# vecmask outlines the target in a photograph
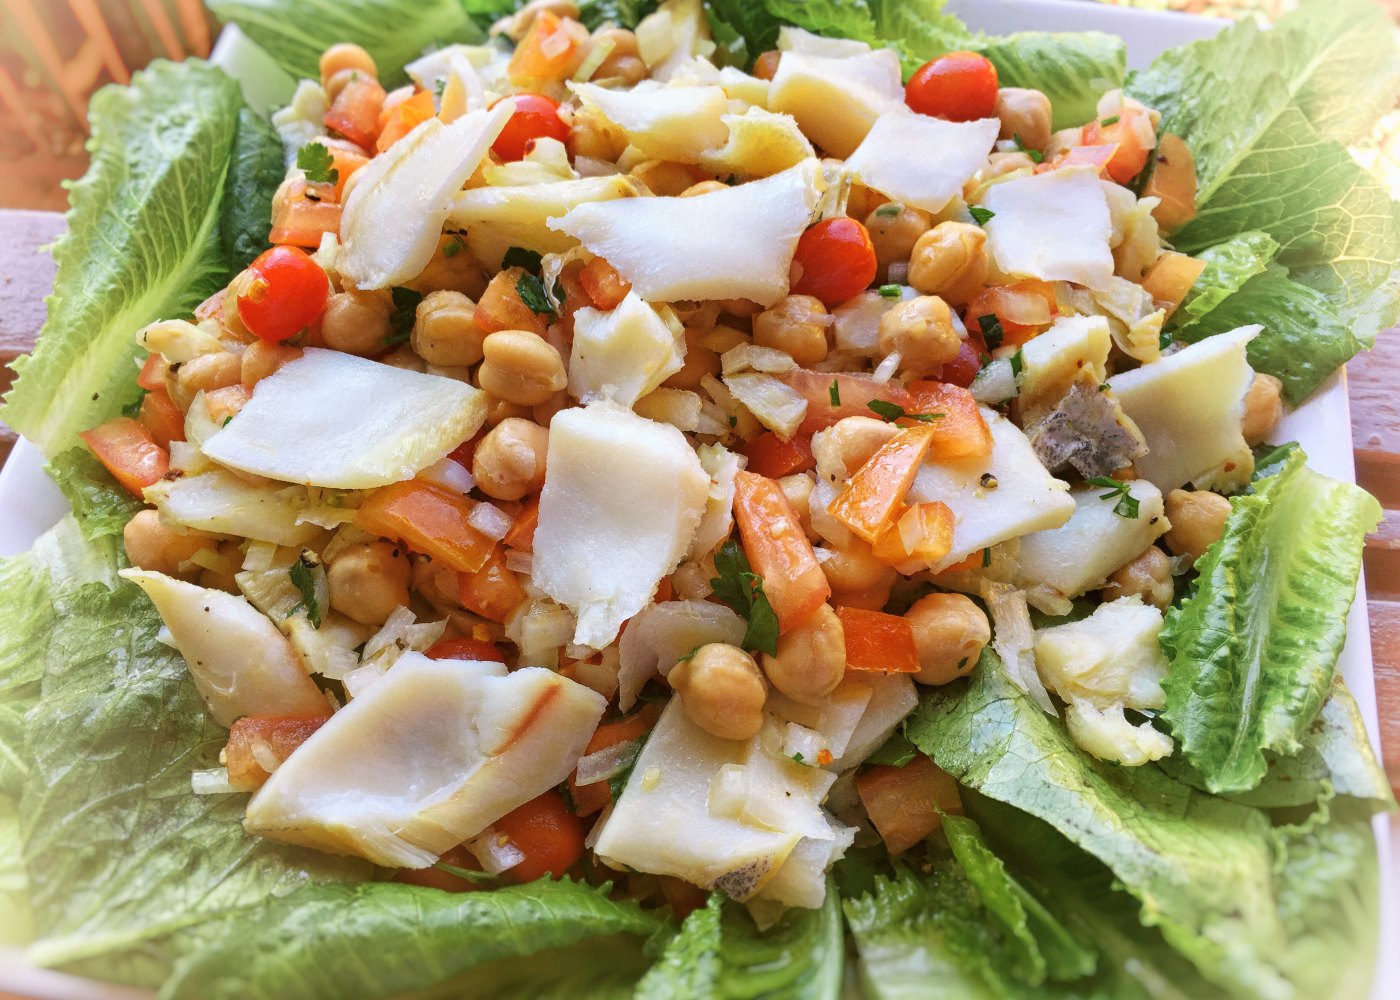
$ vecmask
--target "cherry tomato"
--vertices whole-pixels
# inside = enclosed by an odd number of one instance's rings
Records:
[[[533,881],[546,875],[561,876],[580,859],[584,849],[584,833],[581,822],[568,808],[558,792],[548,791],[518,807],[495,822],[493,827],[525,855],[524,860],[509,870],[512,878],[519,883]]]
[[[814,296],[829,307],[843,303],[866,289],[875,278],[877,270],[877,259],[868,231],[861,223],[849,218],[839,217],[825,220],[807,229],[799,240],[794,258],[799,274],[791,289],[793,294]]]
[[[490,641],[471,638],[442,639],[425,650],[424,655],[432,659],[459,659],[464,660],[504,662],[504,658],[497,646]]]
[[[961,387],[968,388],[982,367],[979,350],[980,338],[975,341],[970,334],[968,340],[963,342],[956,358],[944,364],[941,375],[942,380]]]
[[[521,160],[530,150],[535,140],[542,138],[553,138],[563,143],[568,137],[569,129],[558,113],[559,105],[550,98],[535,94],[519,94],[511,98],[515,103],[515,110],[493,145],[492,150],[501,161],[508,162]]]
[[[983,56],[972,52],[960,51],[945,54],[927,63],[914,73],[906,86],[906,104],[918,113],[954,121],[969,121],[994,116],[998,90],[998,78],[995,66]]]
[[[248,281],[242,288],[236,302],[238,314],[249,330],[262,340],[274,343],[286,341],[315,322],[323,314],[329,294],[329,283],[323,270],[301,249],[290,246],[277,246],[263,253],[249,267]]]

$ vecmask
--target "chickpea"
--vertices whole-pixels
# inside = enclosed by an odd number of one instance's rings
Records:
[[[722,367],[719,354],[702,346],[699,342],[710,331],[687,327],[685,331],[686,351],[682,368],[671,375],[661,384],[665,387],[695,391],[699,389],[702,380],[706,375],[718,377]]]
[[[352,43],[336,43],[324,51],[319,60],[320,79],[323,87],[327,87],[329,81],[339,73],[346,70],[365,74],[378,79],[377,67],[372,57],[363,47]]]
[[[809,367],[826,359],[829,350],[827,331],[830,324],[829,314],[821,301],[815,297],[802,295],[789,295],[770,308],[759,314],[753,320],[754,344],[783,351],[790,355],[799,366]]]
[[[1281,381],[1272,375],[1257,373],[1244,397],[1244,414],[1242,424],[1243,437],[1248,445],[1261,444],[1272,432],[1282,418]]]
[[[488,403],[486,425],[490,427],[496,426],[508,419],[517,418],[531,420],[534,408],[511,403],[499,399],[491,398]]]
[[[508,418],[491,429],[479,443],[473,458],[472,473],[478,487],[489,496],[502,500],[518,500],[541,489],[544,481],[548,431],[537,423],[519,418]]]
[[[753,68],[753,75],[758,78],[771,81],[776,74],[781,61],[781,52],[777,50],[769,50],[760,54],[755,61]]]
[[[795,700],[810,703],[822,699],[838,685],[844,676],[846,663],[844,631],[839,618],[829,604],[823,604],[814,614],[778,639],[776,656],[763,655],[762,666],[769,681],[783,694]]]
[[[248,346],[241,357],[240,380],[244,386],[251,389],[260,381],[274,373],[290,361],[300,358],[303,352],[299,349],[258,340]]]
[[[999,139],[1017,139],[1024,148],[1045,152],[1051,140],[1052,109],[1049,98],[1038,90],[1022,88],[1002,88],[998,91],[995,112],[1001,123]]]
[[[1178,555],[1189,556],[1193,562],[1201,557],[1208,548],[1222,536],[1231,507],[1228,499],[1208,491],[1187,491],[1175,488],[1168,496],[1165,503],[1165,512],[1172,526],[1163,537],[1170,550]]]
[[[687,715],[693,723],[712,735],[723,739],[744,740],[756,735],[762,727],[763,709],[767,694],[766,684],[752,656],[737,647],[724,643],[711,643],[700,647],[690,658],[675,665],[668,675],[669,684],[678,692]]]
[[[854,536],[847,546],[827,548],[831,555],[821,561],[820,565],[835,596],[840,598],[837,603],[854,604],[850,597],[859,597],[861,607],[873,603],[872,611],[883,607],[898,576],[896,570],[875,557],[871,545]]]
[[[639,46],[637,36],[633,31],[617,27],[608,27],[597,30],[592,37],[592,42],[595,47],[610,42],[609,57],[622,55],[633,56],[639,56]]]
[[[680,197],[694,197],[728,189],[728,185],[716,180],[707,180],[695,184],[680,193]]]
[[[367,625],[382,625],[395,609],[408,604],[411,567],[408,558],[400,547],[388,541],[373,541],[349,547],[338,554],[327,570],[331,607],[355,621]]]
[[[808,473],[798,473],[779,479],[778,483],[789,503],[799,518],[804,532],[810,541],[816,542],[819,537],[812,526],[810,506],[811,496],[815,486],[814,478]]]
[[[445,234],[436,252],[422,271],[404,285],[426,296],[437,291],[448,290],[461,293],[474,300],[483,294],[487,286],[487,278],[479,262],[462,241],[460,234]],[[359,175],[358,170],[351,178],[352,183]]]
[[[945,300],[933,295],[922,295],[916,298],[898,303],[881,317],[878,329],[878,348],[885,355],[897,352],[901,355],[900,369],[907,374],[925,375],[957,357],[963,343],[952,325],[951,311]]]
[[[866,217],[865,224],[876,254],[878,267],[878,278],[882,281],[888,274],[889,265],[897,263],[908,263],[919,238],[932,227],[931,216],[922,210],[897,203],[888,203],[876,209]]]
[[[1174,594],[1174,586],[1170,570],[1170,558],[1154,544],[1113,572],[1108,579],[1108,585],[1103,590],[1103,596],[1106,601],[1135,596],[1165,612],[1170,607]]]
[[[394,309],[391,297],[385,292],[349,289],[330,296],[322,321],[322,338],[328,347],[348,353],[363,356],[379,354],[385,349],[385,341],[390,332],[390,320]]]
[[[965,675],[975,666],[984,646],[992,640],[992,630],[983,611],[964,594],[930,594],[914,603],[904,616],[914,630],[914,644],[919,652],[919,671],[913,678],[921,684],[945,684]]]
[[[172,398],[182,410],[186,410],[194,397],[200,391],[209,392],[241,383],[241,357],[230,352],[221,352],[202,355],[171,369]]]
[[[698,179],[688,166],[675,162],[660,160],[649,160],[634,167],[630,174],[657,196],[677,196],[696,183]]]
[[[983,179],[988,180],[1003,176],[1018,171],[1028,171],[1034,169],[1035,163],[1027,153],[1016,151],[1008,152],[993,152],[989,154],[987,167],[983,171]]]
[[[406,344],[396,348],[386,355],[378,359],[380,363],[404,370],[419,372],[425,372],[427,367],[424,360]]]
[[[910,260],[909,283],[923,295],[937,295],[950,305],[959,306],[966,304],[986,282],[989,268],[985,232],[981,227],[960,222],[944,221],[919,238]]]
[[[429,364],[447,367],[469,366],[480,361],[483,356],[482,344],[487,334],[475,324],[475,305],[467,296],[459,292],[445,290],[433,292],[418,304],[411,339],[412,348]]]
[[[870,459],[878,449],[899,432],[898,426],[874,417],[854,416],[843,418],[827,429],[816,433],[811,442],[818,473],[830,479],[845,481]]]
[[[478,380],[481,388],[496,397],[524,406],[532,406],[544,402],[568,384],[564,362],[559,352],[541,337],[520,330],[504,330],[489,335],[483,342],[484,359],[478,371]]]
[[[575,113],[566,144],[571,155],[576,158],[581,156],[615,163],[627,146],[626,134],[599,114],[585,107]]]
[[[124,545],[128,560],[137,568],[161,573],[189,581],[200,574],[200,567],[194,566],[182,571],[179,564],[189,560],[201,549],[215,549],[218,543],[207,534],[192,530],[182,532],[165,525],[155,509],[142,509],[123,528]]]
[[[648,69],[645,63],[637,54],[618,54],[614,52],[605,59],[590,78],[594,80],[602,80],[617,81],[629,86],[637,84],[647,77]]]

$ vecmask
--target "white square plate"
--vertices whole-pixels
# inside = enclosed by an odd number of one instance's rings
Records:
[[[1164,50],[1215,34],[1227,24],[1223,21],[1061,0],[952,0],[947,7],[973,28],[997,34],[1021,30],[1102,31],[1120,36],[1126,41],[1130,68],[1145,66]],[[31,444],[21,441],[0,473],[0,556],[21,552],[67,511],[66,503],[42,470],[43,458]],[[1344,378],[1339,374],[1302,407],[1285,418],[1275,440],[1298,440],[1310,457],[1310,465],[1319,472],[1354,483],[1350,418]],[[40,1000],[134,1000],[152,995],[28,967],[19,954],[0,952],[0,988]],[[1374,824],[1380,852],[1382,886],[1380,944],[1371,1000],[1388,1000],[1400,996],[1400,957],[1385,943],[1400,941],[1400,923],[1388,817],[1378,817]],[[240,78],[249,103],[262,109],[287,97],[291,83],[260,51],[249,48],[234,29],[226,29],[212,59]],[[1348,639],[1338,665],[1358,703],[1379,755],[1377,708],[1365,598],[1355,601],[1348,619]]]

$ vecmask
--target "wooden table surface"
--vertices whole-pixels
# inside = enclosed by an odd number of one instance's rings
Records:
[[[1354,360],[1348,369],[1352,409],[1352,426],[1358,482],[1380,500],[1387,512],[1381,528],[1366,541],[1365,570],[1384,753],[1393,786],[1400,790],[1400,392],[1400,328],[1383,334],[1375,350]],[[51,286],[54,268],[48,256],[40,251],[62,230],[62,217],[56,213],[0,210],[0,364],[5,364],[31,348],[44,319],[43,300]],[[13,433],[0,424],[0,462],[8,454],[14,439]],[[0,366],[0,391],[7,391],[12,376],[8,368]]]

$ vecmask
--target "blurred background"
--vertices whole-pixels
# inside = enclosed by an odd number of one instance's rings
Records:
[[[86,104],[88,96],[104,83],[126,83],[131,73],[158,57],[174,59],[207,55],[219,28],[199,0],[0,0],[0,207],[64,211],[67,198],[60,181],[80,176],[85,168]],[[1288,9],[1297,0],[1104,0],[1116,4],[1228,18],[1257,17],[1267,20]],[[1400,192],[1400,110],[1386,117],[1372,137],[1353,152],[1363,164],[1385,180],[1393,192]],[[1394,18],[1400,18],[1400,0],[1383,0]]]

